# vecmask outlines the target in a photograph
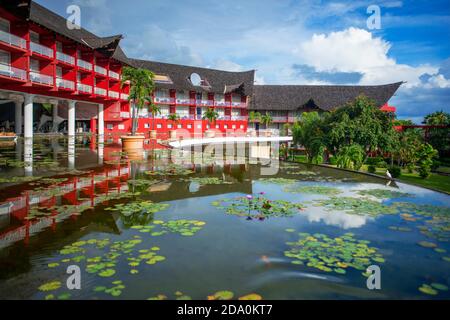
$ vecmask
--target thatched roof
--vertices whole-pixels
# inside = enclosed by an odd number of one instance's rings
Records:
[[[393,96],[403,82],[401,82],[384,85],[363,86],[327,85],[255,85],[251,109],[258,110],[286,110],[293,111],[308,107],[308,108],[315,107],[323,110],[328,111],[341,106],[353,100],[360,95],[364,95],[374,100],[380,107],[386,103]]]
[[[148,69],[157,74],[169,76],[174,84],[158,84],[157,87],[169,89],[201,91],[219,93],[239,92],[245,95],[251,95],[253,92],[254,70],[242,72],[233,72],[197,67],[165,63],[134,59],[130,59],[133,66]],[[194,86],[190,80],[190,76],[195,72],[210,85],[208,86]]]

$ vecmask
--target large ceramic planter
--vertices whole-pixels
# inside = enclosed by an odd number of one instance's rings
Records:
[[[155,130],[151,130],[150,133],[150,138],[152,139],[156,139],[157,137],[157,131]]]
[[[171,130],[173,131],[169,131],[169,137],[171,140],[175,140],[177,135],[176,132],[176,130]]]
[[[205,131],[205,137],[208,138],[214,138],[215,136],[215,131],[213,130],[209,130]]]
[[[129,135],[131,136],[123,136],[121,137],[122,143],[122,150],[125,152],[135,152],[141,150],[142,152],[144,145],[144,141],[145,137],[142,135],[137,135],[133,136]]]

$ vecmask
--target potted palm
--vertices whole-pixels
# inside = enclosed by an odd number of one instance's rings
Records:
[[[202,118],[208,120],[210,126],[213,126],[219,115],[213,108],[208,108],[204,114]],[[213,138],[215,135],[215,131],[210,129],[209,129],[205,131],[205,137],[208,138]]]
[[[130,67],[124,67],[122,74],[121,86],[122,86],[126,83],[130,83],[130,91],[128,101],[133,105],[131,119],[132,117],[132,125],[131,134],[121,137],[122,141],[122,147],[124,151],[143,150],[143,143],[145,136],[137,134],[138,124],[138,111],[142,109],[145,105],[145,103],[150,97],[155,88],[154,79],[154,75],[151,71],[144,69],[138,69]]]
[[[269,126],[272,122],[273,120],[271,116],[267,111],[265,114],[261,116],[261,123],[265,125],[266,128],[265,135],[269,137],[270,135],[271,137],[271,131],[269,130]]]
[[[176,125],[179,121],[179,116],[177,114],[173,113],[169,115],[167,119],[171,122],[173,127],[177,126]],[[172,140],[176,139],[176,128],[173,129],[175,130],[170,130],[169,133],[169,138]]]
[[[251,111],[249,114],[249,122],[253,124],[254,128],[255,126],[256,122],[260,122],[261,120],[261,113],[256,111]],[[252,136],[256,136],[256,129],[257,128],[252,129],[251,134]]]
[[[152,116],[152,128],[150,131],[150,138],[152,139],[156,139],[157,137],[157,132],[155,128],[155,116],[162,113],[160,107],[154,104],[151,98],[147,98],[148,105],[148,109]]]

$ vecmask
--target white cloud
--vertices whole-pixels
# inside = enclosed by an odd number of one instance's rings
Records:
[[[420,86],[422,82],[419,78],[424,74],[436,74],[439,68],[428,65],[411,66],[406,64],[400,64],[388,55],[391,44],[381,38],[374,37],[370,32],[362,29],[350,28],[342,31],[332,32],[328,34],[314,34],[311,39],[300,44],[296,52],[299,58],[307,64],[314,67],[317,71],[336,72],[357,72],[363,74],[360,84],[378,84],[402,81],[407,81],[406,87]]]

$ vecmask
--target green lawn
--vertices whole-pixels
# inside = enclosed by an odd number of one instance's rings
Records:
[[[450,177],[442,175],[432,173],[427,179],[421,179],[417,173],[408,173],[407,171],[403,170],[401,175],[398,180],[426,187],[443,191],[450,193]],[[376,167],[376,174],[380,175],[385,176],[386,169]],[[367,165],[363,165],[360,171],[367,172]]]
[[[421,186],[430,188],[450,193],[450,176],[446,176],[433,173],[426,179],[421,179],[417,173],[409,173],[403,170],[401,175],[398,180],[408,183],[415,184]],[[378,168],[377,166],[375,174],[386,177],[385,172],[386,174],[386,168]],[[368,172],[367,165],[363,165],[360,170],[362,172]],[[334,165],[328,165],[332,167],[337,167]]]

